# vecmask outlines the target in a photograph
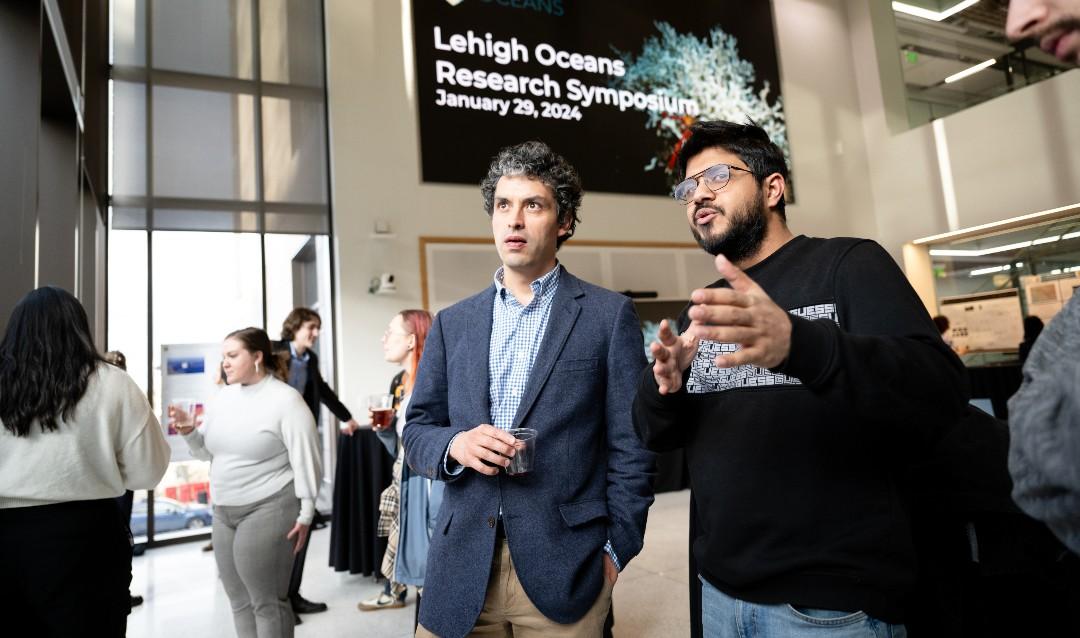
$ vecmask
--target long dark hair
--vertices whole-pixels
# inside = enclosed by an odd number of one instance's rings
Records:
[[[286,380],[288,372],[286,361],[287,353],[283,356],[278,356],[273,353],[271,342],[266,332],[260,328],[254,327],[249,327],[228,333],[226,339],[232,338],[240,341],[244,348],[253,354],[261,352],[263,364],[267,371],[280,380]]]
[[[14,308],[0,346],[0,419],[7,430],[18,436],[27,436],[36,418],[43,432],[58,430],[58,421],[69,418],[85,392],[91,375],[103,359],[96,350],[85,310],[73,295],[58,287],[41,287],[27,294]]]

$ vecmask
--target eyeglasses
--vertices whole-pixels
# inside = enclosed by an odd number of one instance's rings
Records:
[[[387,327],[382,336],[382,340],[386,340],[393,336],[399,336],[406,337],[411,336],[411,333],[400,331],[395,331]]]
[[[753,174],[750,170],[739,167],[721,163],[710,167],[688,178],[676,185],[672,193],[673,198],[684,203],[689,203],[698,187],[698,180],[702,179],[707,187],[715,193],[725,187],[730,180],[732,170],[740,171]]]

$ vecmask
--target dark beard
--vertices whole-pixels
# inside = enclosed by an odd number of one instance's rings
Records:
[[[746,206],[728,214],[729,225],[726,231],[719,235],[706,235],[707,229],[700,229],[695,225],[690,226],[692,233],[702,249],[713,255],[723,254],[731,263],[738,263],[754,255],[760,248],[765,238],[767,230],[767,214],[764,208],[763,194],[759,191],[756,197]]]

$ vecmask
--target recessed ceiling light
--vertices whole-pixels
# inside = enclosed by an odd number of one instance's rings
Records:
[[[981,71],[991,66],[996,63],[996,59],[990,59],[983,62],[956,73],[945,78],[944,83],[948,84],[958,81]]]
[[[943,11],[934,11],[897,1],[892,2],[892,7],[894,11],[930,20],[939,22],[978,3],[980,0],[964,0]]]

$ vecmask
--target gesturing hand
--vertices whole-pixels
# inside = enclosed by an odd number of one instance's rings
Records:
[[[740,269],[729,262],[722,254],[714,260],[718,271],[727,281],[732,288],[697,289],[692,293],[691,300],[695,305],[688,311],[692,322],[686,332],[698,338],[717,342],[739,344],[740,350],[716,357],[715,364],[719,367],[732,367],[748,364],[771,369],[784,362],[790,354],[792,325],[790,315],[769,298],[763,289]]]
[[[659,387],[660,394],[668,394],[677,392],[683,385],[682,373],[690,364],[697,352],[699,341],[695,336],[689,334],[675,335],[666,319],[661,322],[657,341],[653,341],[650,345],[650,350],[654,358],[653,371],[655,379]]]
[[[497,475],[500,467],[509,466],[509,458],[515,454],[516,439],[512,435],[489,424],[481,424],[470,430],[465,431],[454,439],[449,451],[449,456],[463,466],[471,468],[483,474],[491,476]]]

